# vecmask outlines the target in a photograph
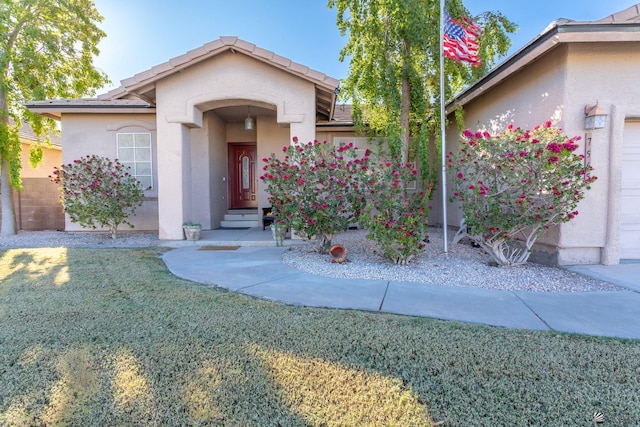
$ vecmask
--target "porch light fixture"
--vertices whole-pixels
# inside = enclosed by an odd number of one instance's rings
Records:
[[[600,108],[597,101],[595,105],[587,105],[584,110],[585,114],[585,129],[588,130],[599,129],[605,127],[607,114],[604,109]]]
[[[248,106],[248,115],[244,123],[245,130],[250,131],[252,131],[254,128],[254,122],[250,115],[250,106]]]

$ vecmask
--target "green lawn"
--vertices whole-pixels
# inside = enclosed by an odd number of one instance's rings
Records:
[[[607,339],[563,334],[503,329],[453,322],[371,313],[290,307],[205,287],[173,277],[161,262],[159,249],[54,249],[0,250],[0,426],[51,425],[98,426],[131,425],[309,426],[428,426],[434,423],[446,426],[591,426],[594,411],[603,412],[606,426],[640,426],[640,341]]]

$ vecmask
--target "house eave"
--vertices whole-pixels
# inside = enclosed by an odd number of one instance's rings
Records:
[[[557,24],[541,34],[493,69],[482,78],[459,94],[447,104],[446,110],[448,114],[465,105],[511,76],[561,44],[572,43],[638,42],[640,42],[640,23],[626,22],[607,23],[599,22],[582,23],[569,22],[561,24]]]
[[[112,114],[155,114],[156,110],[155,107],[137,106],[130,106],[102,105],[98,106],[78,105],[61,105],[51,104],[43,105],[41,104],[27,103],[28,110],[34,113],[56,120],[61,120],[62,114],[85,114],[89,113]]]
[[[163,63],[121,81],[121,86],[109,92],[98,96],[98,100],[111,100],[135,97],[154,105],[155,101],[144,94],[155,92],[155,86],[158,81],[223,53],[228,52],[245,55],[313,83],[316,89],[316,110],[318,119],[332,120],[336,99],[336,94],[339,90],[339,80],[262,48],[233,36],[225,36]]]

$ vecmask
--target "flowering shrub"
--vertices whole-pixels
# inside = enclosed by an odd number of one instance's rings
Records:
[[[134,227],[126,220],[142,204],[143,192],[142,185],[126,170],[130,169],[117,161],[112,161],[106,158],[92,155],[80,159],[59,168],[55,168],[50,180],[60,186],[61,198],[65,213],[69,215],[72,222],[76,222],[87,228],[108,227],[111,233],[112,238],[116,239],[117,228],[122,223]]]
[[[264,158],[264,174],[259,178],[266,183],[273,214],[277,223],[285,223],[304,239],[318,239],[320,253],[327,253],[331,245],[331,240],[334,234],[345,231],[356,221],[364,205],[364,197],[361,178],[368,168],[369,154],[368,149],[363,158],[358,158],[353,143],[336,148],[326,142],[313,141],[305,145],[292,145],[283,147],[284,160],[277,159],[273,152],[269,158]],[[299,140],[294,137],[293,142],[297,144]]]
[[[419,180],[419,172],[410,164],[398,163],[396,156],[395,161],[380,161],[376,166],[372,167],[367,184],[370,195],[366,208],[360,218],[360,224],[369,231],[368,238],[376,241],[380,250],[379,254],[397,264],[406,265],[423,250],[427,230],[428,202],[433,185],[429,185],[426,191],[411,191],[407,189],[407,184]]]
[[[591,175],[591,168],[583,165],[584,156],[574,154],[579,137],[569,138],[558,128],[551,127],[551,122],[546,123],[531,130],[523,130],[509,125],[503,133],[492,137],[488,132],[474,133],[467,130],[463,135],[465,139],[458,154],[448,153],[448,167],[453,175],[454,191],[452,199],[461,202],[463,213],[471,238],[491,255],[499,265],[509,266],[523,264],[528,260],[533,245],[543,230],[553,225],[569,221],[579,214],[576,207],[596,177]],[[523,241],[524,248],[512,244],[517,237]]]

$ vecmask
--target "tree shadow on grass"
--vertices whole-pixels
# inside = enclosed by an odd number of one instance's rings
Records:
[[[60,270],[50,267],[44,275],[37,251],[11,260],[12,271],[3,278],[0,305],[0,424],[39,425],[46,419],[70,420],[73,425],[130,423],[204,425],[321,425],[330,414],[372,416],[376,410],[386,408],[390,413],[405,404],[437,420],[448,419],[452,425],[575,425],[600,409],[613,425],[635,425],[640,418],[637,399],[640,382],[628,373],[637,371],[640,343],[528,331],[514,331],[436,320],[361,312],[292,307],[201,286],[170,275],[156,250],[102,249],[68,249],[65,264],[68,268],[68,280],[60,287],[53,283]],[[32,259],[38,267],[35,272],[26,267]]]

